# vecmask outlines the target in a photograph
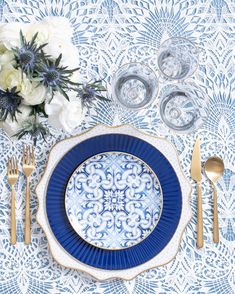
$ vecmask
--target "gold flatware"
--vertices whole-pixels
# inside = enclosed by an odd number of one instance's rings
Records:
[[[18,164],[16,159],[13,155],[8,161],[8,181],[11,188],[11,242],[14,246],[16,243],[16,223],[15,204],[15,192],[14,187],[17,181],[18,177]]]
[[[212,184],[214,192],[214,197],[213,202],[214,210],[213,215],[214,213],[213,222],[213,239],[214,243],[219,243],[219,231],[218,216],[217,197],[217,192],[216,187],[215,185],[219,178],[223,175],[224,171],[224,165],[223,160],[218,157],[214,156],[215,157],[211,157],[206,161],[205,166],[205,172],[207,176],[210,180]]]
[[[194,181],[196,181],[197,185],[197,196],[198,194],[197,201],[197,247],[202,249],[203,245],[203,219],[202,204],[201,183],[201,165],[200,144],[200,139],[198,138],[197,137],[193,151],[191,165],[191,176]]]
[[[32,173],[35,168],[35,162],[34,151],[33,147],[28,146],[24,146],[23,155],[23,171],[26,178],[26,199],[25,218],[25,244],[30,244],[31,242],[31,235],[30,224],[31,220],[30,215],[30,186],[29,188],[30,177]]]

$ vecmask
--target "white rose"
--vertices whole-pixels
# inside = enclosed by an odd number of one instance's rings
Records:
[[[0,55],[0,65],[2,66],[6,65],[11,64],[14,66],[15,62],[14,61],[14,53],[13,55],[12,51],[8,51],[8,49],[6,52]]]
[[[31,24],[31,25],[27,30],[25,33],[26,38],[29,42],[36,33],[38,33],[37,40],[36,40],[38,44],[51,43],[55,38],[58,42],[58,40],[62,40],[66,43],[71,42],[73,31],[68,19],[64,17],[47,17],[42,20]]]
[[[20,45],[20,30],[22,30],[23,34],[24,34],[26,30],[30,27],[30,24],[28,24],[15,22],[13,23],[8,23],[1,25],[0,26],[0,39],[1,41],[5,46],[9,50],[14,47],[19,47]]]
[[[50,32],[50,38],[56,37],[58,39],[62,39],[65,41],[66,41],[70,42],[73,34],[73,29],[70,23],[68,18],[64,17],[50,16],[45,18],[44,18],[41,23],[45,25],[45,27],[49,28]]]
[[[32,93],[32,92],[34,88],[32,83],[28,78],[27,80],[26,76],[23,76],[23,80],[22,78],[21,81],[18,87],[19,91],[19,95],[20,95],[24,98],[25,98]]]
[[[82,120],[84,119],[85,111],[82,106],[81,100],[80,99],[76,97],[76,93],[70,93],[69,97],[70,101],[67,100],[62,94],[58,93],[57,92],[50,103],[46,103],[45,108],[45,110],[48,116],[48,121],[53,127],[57,128],[61,128],[70,133],[77,127],[81,124]]]
[[[22,74],[20,70],[14,68],[14,67],[10,65],[8,66],[3,67],[0,73],[0,87],[4,89],[12,89],[13,87],[17,87],[17,91],[21,91],[22,78]]]
[[[13,52],[7,49],[3,43],[0,43],[0,67],[10,64],[15,65],[14,54]]]
[[[43,49],[45,53],[51,56],[55,59],[62,53],[62,57],[61,64],[70,68],[77,67],[78,54],[77,47],[73,45],[71,39],[72,39],[73,29],[69,22],[68,18],[62,17],[46,17],[41,21],[33,23],[27,30],[24,35],[29,42],[35,34],[38,33],[36,41],[38,45],[47,44]]]
[[[12,66],[6,66],[1,70],[0,75],[0,87],[6,90],[7,89],[11,89],[15,86],[19,92],[19,95],[23,97],[24,99],[23,103],[27,105],[34,105],[42,103],[45,100],[47,91],[45,87],[37,84],[36,82],[32,82],[27,78],[25,74],[23,74],[23,80],[22,77],[22,73],[20,69],[16,69]]]
[[[20,113],[16,112],[16,117],[17,121],[15,120],[12,121],[12,120],[9,115],[6,120],[2,122],[0,122],[0,127],[3,128],[6,133],[10,136],[12,136],[16,134],[22,128],[22,124],[27,120],[30,118],[31,107],[23,105],[20,105],[18,109],[22,112]]]
[[[45,53],[51,56],[55,59],[61,54],[62,54],[61,65],[66,66],[70,69],[73,69],[78,67],[78,51],[77,47],[70,43],[68,43],[63,40],[60,41],[55,38],[56,39],[52,39],[48,45],[44,48]]]
[[[5,89],[11,89],[15,86],[19,92],[20,95],[24,97],[31,93],[33,89],[32,83],[27,78],[25,74],[24,73],[22,78],[22,73],[20,69],[15,69],[13,66],[10,65],[3,67],[0,73],[0,84],[1,88]]]
[[[78,58],[78,54],[77,47],[73,45],[71,41],[73,32],[73,29],[70,24],[68,19],[64,17],[45,17],[42,21],[32,24],[30,28],[26,31],[26,39],[31,40],[34,34],[38,32],[38,35],[36,40],[39,45],[47,43],[43,50],[47,54],[51,56],[55,59],[62,53],[62,57],[61,64],[70,68],[76,67],[76,61]]]
[[[46,97],[47,91],[45,87],[36,83],[32,83],[31,86],[31,91],[27,93],[22,95],[23,99],[24,97],[23,103],[26,105],[35,105],[40,104],[44,101]]]
[[[41,22],[32,23],[30,27],[25,33],[25,37],[27,41],[30,41],[36,33],[38,33],[36,41],[37,44],[40,45],[44,44],[49,42],[50,36],[50,29],[45,26],[45,24],[44,24],[40,21]]]

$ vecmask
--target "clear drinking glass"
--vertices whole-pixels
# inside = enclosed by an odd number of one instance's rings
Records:
[[[140,109],[146,107],[156,98],[158,91],[158,80],[155,74],[152,69],[147,66],[140,63],[130,63],[124,65],[116,71],[112,79],[112,92],[115,99],[119,104],[129,109]]]
[[[199,52],[193,43],[185,38],[179,37],[175,37],[167,40],[160,46],[158,55],[157,59],[158,65],[160,71],[166,78],[174,80],[179,80],[187,78],[193,74],[197,68],[198,64]]]
[[[169,128],[175,131],[187,133],[194,131],[200,127],[203,123],[207,117],[208,107],[208,99],[206,94],[194,84],[185,84],[181,83],[179,84],[171,84],[164,87],[161,92],[160,109],[160,114],[163,121]]]

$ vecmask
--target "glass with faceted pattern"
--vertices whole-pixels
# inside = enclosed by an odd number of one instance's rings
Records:
[[[120,67],[114,75],[112,81],[112,93],[115,100],[122,106],[126,108],[136,110],[144,108],[148,106],[153,102],[157,95],[158,91],[158,80],[153,70],[147,66],[143,64],[139,63],[131,63],[123,65],[121,68]]]
[[[198,66],[198,56],[199,52],[196,46],[192,42],[185,38],[179,37],[175,37],[167,40],[161,45],[159,50],[158,57],[158,67],[163,76],[169,79],[174,80],[181,80],[189,77],[194,73]]]
[[[175,131],[187,133],[194,131],[200,127],[203,123],[207,117],[208,105],[207,106],[208,99],[206,94],[200,89],[196,85],[187,83],[181,83],[179,84],[170,84],[165,86],[162,90],[160,94],[160,114],[163,121],[169,128]]]

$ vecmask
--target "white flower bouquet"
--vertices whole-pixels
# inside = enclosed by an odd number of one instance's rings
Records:
[[[85,83],[79,75],[77,47],[72,44],[72,28],[68,20],[62,17],[47,17],[41,21],[29,24],[13,23],[8,23],[0,25],[0,127],[4,129],[10,136],[14,135],[20,138],[26,134],[28,134],[35,139],[40,135],[44,137],[48,134],[48,130],[43,125],[40,118],[48,118],[48,123],[57,128],[61,128],[68,132],[72,132],[80,124],[84,117],[87,107],[91,105],[96,98],[101,99],[107,99],[101,94],[105,90],[100,81]]]

